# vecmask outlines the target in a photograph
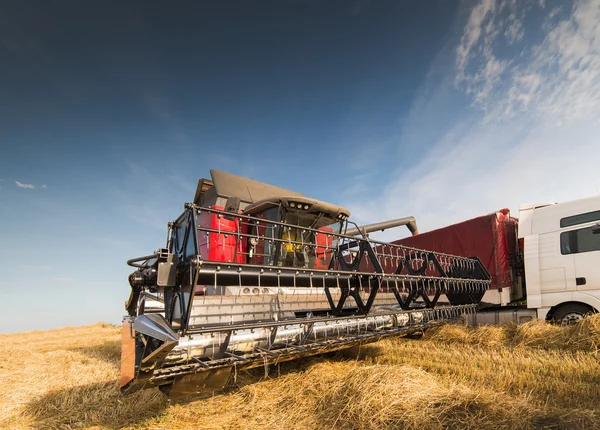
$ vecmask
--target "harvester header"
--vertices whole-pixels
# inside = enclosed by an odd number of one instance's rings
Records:
[[[457,318],[474,311],[490,283],[489,275],[478,258],[466,258],[370,240],[368,232],[404,225],[417,235],[416,220],[411,217],[360,227],[349,220],[350,212],[345,208],[306,197],[302,194],[211,169],[211,180],[201,178],[193,203],[186,204],[183,213],[168,226],[167,244],[152,254],[127,261],[137,270],[130,275],[131,295],[125,306],[128,314],[124,319],[121,388],[124,393],[155,386],[174,398],[218,390],[226,385],[233,371],[310,356],[417,331]]]

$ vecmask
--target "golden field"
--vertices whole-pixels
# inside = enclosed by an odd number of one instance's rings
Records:
[[[425,429],[470,428],[475,429],[600,428],[600,315],[595,315],[574,326],[564,328],[537,322],[516,326],[470,328],[449,325],[428,331],[421,340],[393,339],[321,357],[271,367],[267,379],[263,368],[237,374],[236,382],[224,392],[210,397],[183,402],[169,402],[156,388],[121,397],[118,391],[121,328],[107,324],[0,335],[0,429],[38,428],[235,429],[269,428],[274,429],[393,429],[414,428]]]

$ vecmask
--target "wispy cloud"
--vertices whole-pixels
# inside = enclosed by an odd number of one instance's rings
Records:
[[[47,185],[43,184],[41,187],[41,189],[47,189],[48,188]]]
[[[35,189],[35,186],[32,184],[28,184],[22,183],[18,181],[15,181],[16,186],[21,188],[30,189]]]
[[[477,44],[481,37],[483,31],[487,33],[494,33],[494,29],[492,25],[485,26],[483,25],[486,18],[495,8],[495,0],[483,0],[472,9],[462,37],[461,42],[457,48],[456,62],[459,73],[457,77],[460,81],[461,76],[464,72],[471,55],[472,48]]]
[[[469,97],[471,107],[466,106],[455,122],[440,133],[425,155],[406,169],[398,170],[389,184],[370,198],[355,200],[349,206],[362,222],[406,215],[416,215],[423,231],[505,207],[516,210],[520,204],[535,201],[563,201],[595,194],[600,177],[596,164],[600,156],[600,30],[600,0],[575,3],[572,8],[550,14],[540,4],[481,0],[471,9],[460,39],[454,47],[455,66],[450,84],[457,97],[461,93]],[[425,93],[426,100],[417,100],[407,127],[413,127],[412,134],[427,133],[439,112],[431,108],[434,95],[449,91],[446,82]],[[531,25],[541,20],[526,20],[533,12],[546,19],[536,26]],[[413,143],[411,136],[403,136],[408,147]],[[473,116],[473,106],[479,114]]]
[[[485,35],[473,42],[467,35],[476,31],[468,25],[457,52],[457,84],[468,94],[472,94],[476,105],[496,119],[521,115],[536,119],[554,119],[560,122],[589,118],[590,110],[596,108],[600,99],[600,33],[598,25],[600,21],[600,7],[597,1],[582,2],[574,5],[570,15],[554,23],[557,17],[556,11],[547,17],[543,27],[548,31],[540,43],[525,47],[515,55],[502,54],[506,47],[502,44],[515,42],[515,32],[522,38],[525,31],[523,25],[527,12],[532,13],[531,7],[506,1],[486,11],[485,20],[474,19],[476,6],[468,22],[476,21],[480,27],[479,32]],[[510,9],[509,19],[505,19],[501,11]],[[538,8],[534,8],[535,13],[546,13]],[[490,26],[496,30],[487,31]]]
[[[22,268],[30,270],[48,270],[52,269],[52,267],[48,265],[21,265]]]
[[[468,21],[464,29],[461,40],[456,49],[456,67],[455,84],[471,96],[474,105],[486,112],[490,105],[495,99],[495,90],[503,85],[507,76],[514,75],[514,68],[519,66],[521,60],[531,55],[526,44],[522,43],[525,36],[525,17],[534,9],[538,14],[544,8],[543,4],[534,5],[533,2],[517,2],[513,0],[482,0],[472,8]],[[505,54],[510,51],[510,55]]]

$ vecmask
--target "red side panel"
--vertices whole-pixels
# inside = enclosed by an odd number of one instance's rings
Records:
[[[233,262],[245,263],[247,250],[245,238],[237,235],[238,230],[243,234],[247,233],[247,227],[245,223],[240,223],[239,219],[230,220],[213,213],[203,212],[200,217],[200,222],[202,226],[218,232],[211,232],[207,235],[204,231],[199,233],[198,241],[200,250],[200,254],[203,259],[214,261]],[[223,210],[223,208],[218,206],[211,206],[212,209]]]
[[[516,226],[516,220],[510,217],[507,209],[498,212],[471,219],[463,222],[393,242],[401,245],[466,257],[479,257],[492,277],[491,289],[511,286],[511,255],[518,251],[516,242],[513,238]]]
[[[321,227],[317,229],[323,232],[315,234],[316,247],[315,248],[316,254],[315,269],[327,269],[329,265],[332,255],[331,249],[333,241],[333,236],[329,235],[328,237],[328,233],[333,233],[333,229],[329,227]]]

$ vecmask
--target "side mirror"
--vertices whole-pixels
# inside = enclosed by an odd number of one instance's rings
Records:
[[[592,234],[600,234],[600,223],[597,223],[597,224],[591,227]]]

